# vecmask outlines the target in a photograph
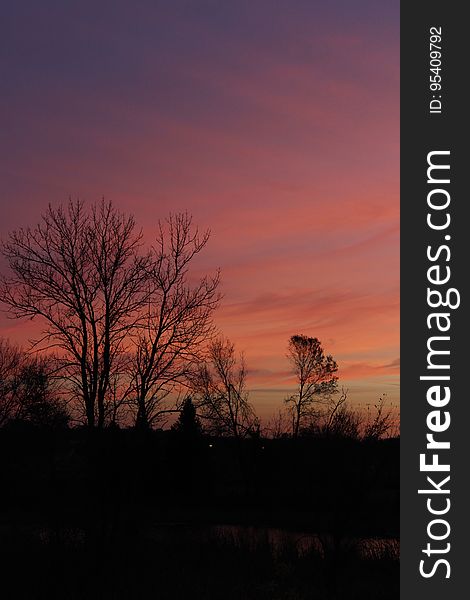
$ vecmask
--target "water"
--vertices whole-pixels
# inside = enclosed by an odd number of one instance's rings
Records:
[[[324,558],[329,556],[353,554],[364,559],[376,559],[387,558],[398,561],[400,548],[399,540],[395,538],[386,538],[335,537],[330,534],[316,534],[271,527],[259,527],[244,525],[221,524],[213,525],[192,525],[177,523],[154,523],[142,528],[141,532],[144,536],[157,541],[163,541],[168,538],[185,540],[189,544],[196,541],[216,539],[249,550],[254,550],[267,547],[275,553],[290,551],[300,555],[313,551]],[[58,537],[64,544],[81,545],[85,542],[86,534],[84,530],[78,527],[61,528],[59,532],[54,532],[48,527],[41,527],[38,532],[40,540],[44,543],[49,543]]]
[[[352,552],[356,553],[362,558],[369,559],[386,557],[399,560],[399,540],[395,538],[381,538],[335,537],[330,534],[323,534],[307,533],[276,528],[261,528],[249,526],[231,525],[222,524],[211,527],[212,532],[219,537],[224,538],[233,543],[240,545],[255,546],[261,544],[269,544],[274,551],[280,551],[287,547],[294,547],[300,555],[315,549],[322,557],[335,552],[347,553]]]

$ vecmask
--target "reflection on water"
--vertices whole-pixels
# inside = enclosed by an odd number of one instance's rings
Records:
[[[255,547],[261,544],[269,544],[274,551],[280,551],[290,546],[295,548],[300,555],[313,550],[317,552],[324,557],[333,553],[341,552],[342,554],[353,552],[366,559],[374,559],[387,558],[398,560],[400,547],[399,540],[395,538],[358,538],[336,537],[330,534],[323,534],[305,533],[275,528],[263,528],[234,525],[218,525],[211,528],[218,537],[224,538],[232,543],[242,546],[250,546]]]
[[[155,523],[144,528],[140,534],[155,541],[163,542],[168,539],[179,540],[183,543],[191,544],[198,540],[217,540],[252,551],[259,549],[266,548],[275,553],[292,551],[298,555],[302,555],[312,551],[325,558],[337,555],[345,556],[353,553],[362,559],[383,559],[399,560],[400,544],[397,538],[368,538],[340,537],[325,533],[321,534],[307,533],[277,528],[222,524],[216,525],[192,525],[175,523]],[[84,529],[77,527],[65,527],[55,531],[48,527],[42,527],[36,532],[42,543],[60,542],[66,545],[83,545],[87,537]]]

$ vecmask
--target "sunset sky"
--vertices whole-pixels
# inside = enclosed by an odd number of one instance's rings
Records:
[[[56,205],[72,197],[92,201],[104,196],[122,209],[133,212],[151,241],[157,220],[172,211],[188,210],[202,229],[211,228],[211,240],[196,266],[202,273],[221,268],[224,299],[216,318],[218,326],[245,354],[249,371],[248,386],[262,418],[276,411],[293,385],[286,356],[288,337],[297,333],[318,337],[338,362],[340,380],[356,403],[374,402],[382,392],[397,405],[399,391],[399,3],[387,1],[243,0],[69,2],[44,0],[4,4],[0,26],[1,125],[0,152],[1,236],[20,225],[35,224],[49,202]],[[0,334],[15,340],[26,341],[32,326],[1,318]]]

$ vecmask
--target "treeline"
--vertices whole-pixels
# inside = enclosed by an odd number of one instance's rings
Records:
[[[247,439],[303,437],[320,438],[324,437],[371,440],[396,435],[398,431],[391,408],[387,407],[382,397],[372,409],[362,412],[348,405],[346,390],[337,390],[336,378],[331,378],[327,385],[323,382],[312,387],[310,393],[306,390],[312,379],[318,377],[318,373],[299,381],[297,393],[287,397],[275,418],[265,423],[261,423],[250,401],[246,385],[246,371],[243,357],[236,359],[234,346],[227,340],[217,339],[208,344],[206,360],[198,365],[198,369],[193,371],[186,385],[179,388],[179,395],[160,406],[160,419],[153,424],[165,424],[163,417],[174,414],[172,429],[193,435],[211,435],[217,437],[231,437],[237,440]],[[58,428],[81,426],[81,421],[74,418],[80,403],[61,373],[61,365],[55,356],[30,354],[0,337],[0,428],[24,422],[37,427]],[[132,412],[134,402],[118,402],[120,409],[113,412],[113,419],[104,423],[106,427],[133,427],[145,430],[139,418],[139,411]],[[307,344],[319,345],[318,340],[295,335],[292,339],[302,338]]]
[[[337,362],[324,351],[319,339],[297,334],[289,339],[288,356],[297,383],[295,393],[287,398],[276,419],[262,425],[251,403],[246,383],[247,371],[244,357],[216,328],[213,318],[221,299],[219,272],[202,275],[196,271],[197,257],[209,241],[210,231],[200,232],[187,213],[176,214],[157,224],[157,233],[152,244],[146,245],[132,215],[126,215],[104,200],[89,207],[78,200],[56,209],[50,206],[36,226],[12,231],[0,247],[8,268],[1,277],[0,298],[10,317],[37,321],[38,336],[27,353],[5,340],[0,340],[0,425],[22,420],[45,426],[84,425],[91,429],[122,426],[145,429],[163,427],[191,403],[200,426],[208,434],[238,438],[262,435],[266,437],[328,435],[358,438],[377,438],[389,434],[394,424],[391,409],[386,409],[383,399],[365,415],[349,407],[346,392],[338,389]]]

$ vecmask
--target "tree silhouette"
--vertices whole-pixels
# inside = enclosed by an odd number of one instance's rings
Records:
[[[104,427],[109,386],[118,357],[123,354],[127,335],[139,316],[139,311],[147,299],[145,287],[149,256],[140,254],[141,234],[136,232],[134,219],[119,212],[110,203],[103,200],[87,210],[82,202],[76,201],[55,209],[50,206],[36,227],[13,231],[2,246],[2,252],[10,267],[10,275],[2,277],[0,298],[9,308],[11,315],[18,318],[40,318],[44,326],[42,337],[36,341],[37,347],[44,349],[56,348],[61,361],[64,375],[81,402],[88,426]]]
[[[187,397],[182,406],[178,419],[171,429],[187,439],[194,439],[201,435],[202,431],[200,420],[197,416],[196,409],[192,401],[191,397]]]
[[[69,418],[65,403],[58,393],[53,375],[55,368],[54,360],[50,357],[29,356],[19,348],[0,338],[0,426],[8,423],[21,421],[31,423],[36,426],[63,427],[68,424]]]
[[[320,424],[319,433],[327,437],[331,437],[355,439],[359,439],[360,435],[361,417],[359,413],[348,405],[347,398],[347,390],[343,389],[338,397],[334,399],[332,398],[327,407],[323,416],[323,420]]]
[[[107,423],[117,423],[119,413],[131,410],[137,425],[148,427],[154,424],[167,412],[178,410],[178,406],[169,408],[164,401],[187,380],[188,374],[201,359],[204,346],[214,335],[212,315],[221,297],[218,292],[219,274],[194,278],[189,271],[191,263],[209,241],[209,231],[200,234],[187,213],[172,215],[159,227],[155,245],[146,252],[142,247],[142,234],[136,230],[134,218],[119,212],[110,203],[103,200],[87,209],[80,200],[55,209],[50,206],[37,226],[12,232],[1,247],[10,269],[9,275],[1,278],[0,297],[13,317],[39,319],[44,326],[41,338],[35,341],[36,350],[55,350],[61,367],[61,374],[70,392],[78,401],[88,426],[101,428]]]
[[[374,406],[374,413],[372,416],[370,407],[368,407],[367,418],[363,434],[364,440],[377,440],[386,436],[391,430],[393,426],[393,413],[391,408],[385,408],[385,398],[383,394]]]
[[[17,407],[17,390],[19,383],[19,377],[21,369],[23,365],[24,357],[20,349],[15,345],[10,344],[7,340],[0,338],[0,427],[16,415]]]
[[[192,379],[192,386],[197,399],[197,407],[204,421],[204,426],[207,431],[214,434],[232,436],[238,440],[258,429],[258,420],[250,403],[246,389],[246,368],[243,355],[237,357],[234,344],[227,339],[219,338],[209,344],[209,359],[198,368]]]
[[[17,409],[15,420],[27,422],[40,427],[62,428],[67,426],[70,418],[65,403],[58,393],[52,374],[54,366],[48,357],[36,357],[26,361],[19,374],[19,382],[17,394]]]
[[[167,410],[163,402],[174,390],[176,386],[187,379],[188,374],[201,359],[203,346],[213,337],[214,329],[212,315],[221,297],[217,290],[219,282],[219,272],[212,277],[201,277],[195,281],[190,278],[189,270],[190,264],[206,245],[209,238],[209,230],[200,235],[198,229],[193,226],[191,217],[185,213],[170,216],[164,224],[159,223],[159,233],[151,254],[151,261],[147,272],[149,293],[139,326],[132,368],[132,389],[131,398],[136,406],[136,425],[147,427],[157,421]]]
[[[297,392],[285,400],[291,414],[292,422],[292,434],[294,438],[298,437],[300,429],[315,417],[315,404],[329,399],[337,390],[337,364],[330,355],[325,355],[320,341],[316,338],[308,337],[304,335],[294,335],[289,339],[288,356],[298,383]]]

